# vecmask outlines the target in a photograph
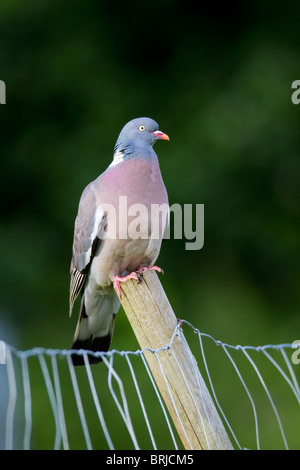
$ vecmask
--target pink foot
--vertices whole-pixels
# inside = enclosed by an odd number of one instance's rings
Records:
[[[164,274],[164,271],[159,267],[155,265],[156,266],[146,267],[142,267],[137,270],[137,274],[138,273],[142,275],[145,271],[151,270],[154,270],[163,274]]]
[[[141,278],[144,272],[150,270],[155,270],[161,273],[164,273],[162,269],[160,267],[156,266],[152,266],[150,267],[142,267],[135,271],[124,277],[117,276],[114,276],[114,282],[113,284],[119,295],[121,298],[121,289],[120,284],[127,281],[131,279],[134,279],[141,283]]]
[[[124,277],[116,276],[114,276],[114,287],[118,292],[118,293],[121,298],[121,291],[120,284],[123,282],[125,282],[131,279],[134,279],[140,281],[140,278],[136,272],[133,272],[128,275]]]

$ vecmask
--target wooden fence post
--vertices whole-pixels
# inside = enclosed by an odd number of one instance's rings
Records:
[[[233,449],[232,445],[199,370],[195,359],[180,328],[173,340],[171,348],[154,354],[150,351],[145,351],[145,357],[177,430],[185,449],[192,449],[196,450],[205,449]],[[121,284],[122,295],[120,300],[141,348],[160,349],[169,344],[173,335],[178,322],[158,277],[155,271],[146,271],[143,276],[143,281],[139,283],[133,279]]]

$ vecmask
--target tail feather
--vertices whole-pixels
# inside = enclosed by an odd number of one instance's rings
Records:
[[[72,349],[92,351],[97,352],[99,351],[104,352],[108,351],[111,342],[112,336],[110,333],[109,335],[102,337],[96,337],[94,339],[91,335],[87,340],[80,340],[78,339],[74,341],[72,345]],[[74,353],[72,356],[72,361],[74,366],[81,365],[85,365],[84,357],[83,355]],[[97,357],[91,354],[87,354],[87,357],[90,364],[96,364],[102,362],[101,356]]]
[[[112,299],[103,298],[103,301],[96,315],[94,316],[87,316],[86,312],[84,294],[81,300],[81,304],[78,322],[72,344],[72,349],[78,350],[83,349],[88,351],[99,352],[97,351],[105,352],[109,349],[113,333],[116,314],[119,307],[119,302],[116,302],[117,297]],[[74,353],[72,356],[72,361],[74,366],[85,364],[84,357],[83,355]],[[87,354],[88,359],[90,364],[94,364],[102,362],[101,356],[97,357],[91,354]],[[103,329],[103,323],[107,325]]]

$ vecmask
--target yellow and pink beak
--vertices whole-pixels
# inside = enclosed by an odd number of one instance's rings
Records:
[[[151,133],[154,134],[157,139],[162,140],[167,140],[169,141],[170,139],[168,135],[158,130]]]

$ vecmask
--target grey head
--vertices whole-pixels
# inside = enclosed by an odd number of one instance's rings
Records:
[[[141,118],[137,118],[130,121],[124,126],[119,135],[117,142],[115,146],[114,153],[121,152],[124,156],[133,154],[135,150],[139,148],[150,149],[157,140],[170,140],[168,136],[164,133],[160,131],[157,122],[150,118],[143,117]]]

